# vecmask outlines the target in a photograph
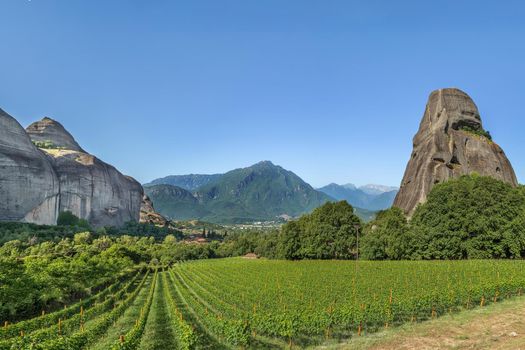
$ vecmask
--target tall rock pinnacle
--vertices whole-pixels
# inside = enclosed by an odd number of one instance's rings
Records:
[[[433,91],[430,95],[419,129],[413,140],[413,150],[404,175],[399,192],[395,198],[394,205],[404,210],[410,216],[419,203],[425,202],[428,194],[434,184],[464,175],[475,173],[484,176],[490,176],[515,186],[518,184],[513,168],[501,148],[491,140],[490,135],[483,129],[481,119],[476,105],[468,95],[459,89],[449,88]]]

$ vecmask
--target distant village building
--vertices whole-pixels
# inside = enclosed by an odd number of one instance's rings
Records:
[[[254,253],[248,253],[242,257],[245,259],[258,259],[258,255]]]

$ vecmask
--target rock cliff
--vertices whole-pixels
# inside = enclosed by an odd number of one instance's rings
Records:
[[[40,150],[35,147],[21,125],[12,117],[0,109],[0,221],[22,221],[43,224],[55,224],[57,219],[59,199],[59,182],[56,174],[47,158]]]
[[[141,185],[132,178],[122,174],[112,166],[85,152],[78,144],[70,133],[65,130],[61,124],[49,118],[44,118],[43,120],[33,123],[25,130],[34,143],[40,147],[48,156],[49,161],[57,175],[60,187],[59,206],[59,212],[70,211],[80,218],[86,219],[93,227],[110,226],[120,226],[129,221],[139,221],[143,190]]]
[[[167,223],[167,219],[155,211],[153,204],[150,198],[146,195],[144,195],[142,200],[140,214],[140,223],[148,223],[153,224],[159,226],[165,226]]]
[[[517,181],[513,168],[501,148],[493,142],[489,134],[483,128],[478,108],[470,97],[461,90],[453,88],[439,89],[431,93],[418,131],[413,140],[413,150],[404,175],[399,192],[395,198],[394,205],[404,210],[410,216],[419,203],[423,203],[434,184],[463,175],[474,173],[485,176],[490,176],[517,187]]]

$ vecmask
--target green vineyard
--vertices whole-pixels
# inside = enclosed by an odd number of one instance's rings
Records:
[[[404,323],[424,321],[446,314],[498,302],[505,298],[521,295],[525,284],[525,263],[521,261],[491,261],[487,260],[414,262],[315,261],[248,260],[240,258],[232,258],[179,263],[171,267],[126,271],[106,288],[96,288],[92,296],[59,310],[13,324],[5,323],[0,331],[0,349],[156,349],[301,348],[355,337]]]

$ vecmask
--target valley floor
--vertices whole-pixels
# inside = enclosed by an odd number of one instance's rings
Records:
[[[322,346],[318,349],[365,350],[461,350],[465,349],[488,350],[525,350],[525,296],[512,299],[504,301],[484,307],[441,317],[437,320],[429,321],[414,325],[406,325],[354,339],[344,344]]]

